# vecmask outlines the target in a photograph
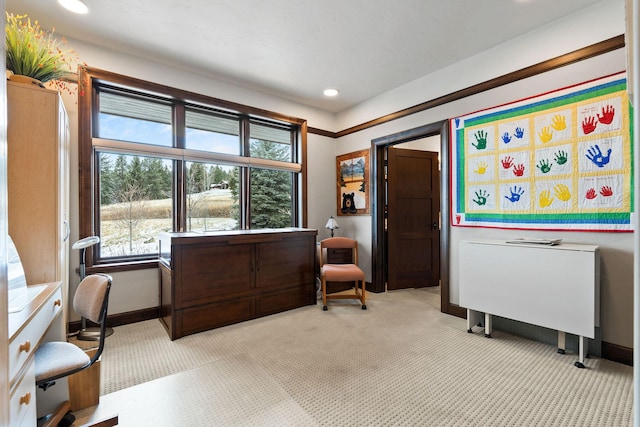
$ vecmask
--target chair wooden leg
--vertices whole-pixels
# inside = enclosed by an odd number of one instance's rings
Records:
[[[324,311],[328,310],[327,304],[326,285],[326,279],[325,275],[321,275],[321,285],[322,291],[323,305],[323,309]]]
[[[366,308],[366,284],[365,280],[362,280],[361,290],[362,294],[362,300],[361,298],[362,305],[362,309],[365,310]]]

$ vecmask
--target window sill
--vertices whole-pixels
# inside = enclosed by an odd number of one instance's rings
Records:
[[[146,269],[158,268],[158,259],[127,262],[120,262],[97,264],[86,268],[86,274],[105,273],[123,272]]]

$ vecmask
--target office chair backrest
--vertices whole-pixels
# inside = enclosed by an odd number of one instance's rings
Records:
[[[110,289],[112,281],[111,276],[104,274],[93,274],[83,279],[76,290],[73,303],[74,309],[78,314],[100,326],[100,336],[97,350],[91,359],[91,365],[100,357],[104,347],[106,335],[106,320],[108,309],[108,304]]]
[[[108,297],[111,281],[109,276],[96,274],[86,277],[82,280],[77,289],[75,294],[73,303],[74,309],[78,314],[95,323],[102,323],[104,319],[102,317],[106,315],[105,305],[108,303]]]

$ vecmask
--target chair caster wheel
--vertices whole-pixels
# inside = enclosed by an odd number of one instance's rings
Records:
[[[328,308],[325,304],[322,309],[324,310],[322,311],[327,311],[328,309]]]
[[[577,360],[574,364],[574,366],[580,369],[584,369],[585,367],[586,366],[582,363],[578,361]]]
[[[362,305],[362,310],[366,310],[367,309],[366,305]]]

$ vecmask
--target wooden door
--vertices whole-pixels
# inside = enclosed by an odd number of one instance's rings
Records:
[[[440,203],[438,153],[394,148],[388,148],[387,181],[387,290],[435,286],[439,285],[439,266],[440,262],[439,243],[439,219]]]

